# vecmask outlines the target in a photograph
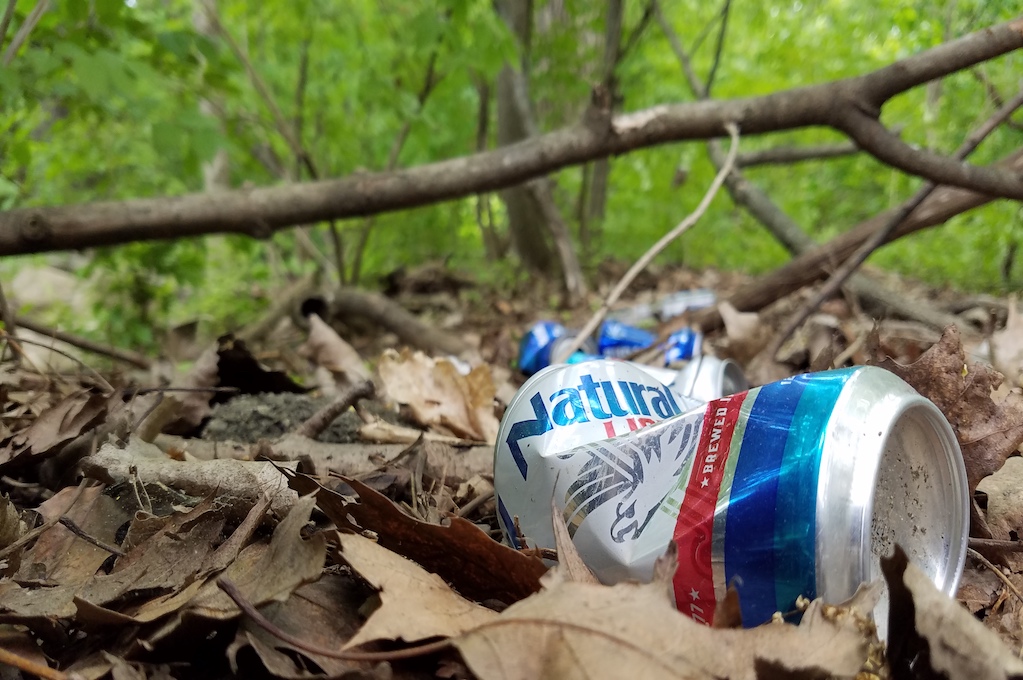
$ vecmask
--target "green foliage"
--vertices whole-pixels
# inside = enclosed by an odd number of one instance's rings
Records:
[[[309,179],[249,75],[222,36],[196,17],[200,0],[68,0],[53,2],[9,67],[0,71],[0,208],[180,194],[204,190],[203,168],[219,151],[227,154],[230,186],[263,185]],[[402,168],[475,152],[480,84],[491,84],[505,61],[517,61],[520,50],[488,0],[302,0],[258,3],[218,0],[220,19],[266,84],[278,108],[325,177],[386,169],[405,130],[407,134],[393,161]],[[985,25],[1010,18],[1019,9],[1008,2],[893,0],[791,0],[733,4],[713,92],[715,97],[747,97],[861,74]],[[164,328],[196,317],[207,321],[211,335],[251,319],[269,303],[267,291],[314,266],[289,232],[260,244],[237,236],[136,244],[92,252],[82,272],[103,302],[92,313],[72,316],[76,328],[119,344],[146,345],[156,342]],[[613,160],[607,208],[593,257],[636,258],[695,207],[715,174],[701,142],[641,150]],[[748,169],[749,176],[816,239],[825,240],[902,201],[921,183],[860,154],[824,162]],[[589,102],[591,85],[601,79],[606,3],[589,0],[537,0],[528,59],[532,102],[543,131],[575,123]],[[1023,274],[1004,254],[1023,237],[1017,206],[1000,202],[883,249],[871,262],[934,282],[991,291],[1020,286]],[[364,282],[401,265],[441,256],[497,285],[517,286],[524,276],[512,265],[485,264],[475,198],[375,217],[362,259]],[[916,88],[887,104],[883,119],[909,142],[949,154],[995,107],[982,80],[1009,97],[1022,61],[1016,53],[970,72],[944,78],[940,91]],[[700,224],[663,255],[661,260],[762,272],[783,263],[789,257],[770,235],[722,192]],[[667,40],[653,19],[616,69],[623,111],[693,99]],[[713,64],[720,5],[689,0],[663,0],[662,6],[704,78]],[[832,130],[811,129],[741,140],[742,150],[842,141]],[[576,219],[583,171],[573,167],[558,173],[557,199],[567,217]],[[987,163],[1023,142],[1021,132],[1003,128],[976,153],[974,161]],[[624,45],[641,24],[645,3],[625,3]],[[365,220],[341,223],[350,267]],[[310,236],[326,254],[331,246],[323,225],[313,225]],[[5,48],[33,3],[19,3]],[[434,61],[432,89],[422,101],[427,68]],[[505,220],[498,201],[488,199],[499,226]],[[491,104],[488,125],[492,145],[497,116]]]

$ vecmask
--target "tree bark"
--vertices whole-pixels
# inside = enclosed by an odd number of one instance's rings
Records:
[[[615,73],[619,55],[622,31],[623,15],[623,0],[608,0],[605,30],[605,45],[602,69],[602,83],[608,93],[613,111],[618,97],[618,91]],[[601,158],[594,163],[591,175],[591,180],[586,211],[587,234],[591,238],[595,236],[599,238],[600,226],[605,214],[610,167],[609,158]],[[584,252],[589,253],[590,243],[584,243]]]
[[[862,149],[893,166],[941,184],[963,187],[993,197],[1023,198],[1023,186],[1017,169],[1010,172],[999,166],[980,167],[910,147],[885,130],[875,119],[882,103],[894,95],[933,79],[1023,47],[1023,19],[983,30],[900,61],[863,76],[751,98],[663,105],[612,118],[606,125],[581,124],[533,137],[497,150],[391,172],[358,174],[342,179],[263,188],[226,191],[215,196],[192,194],[171,198],[141,199],[44,208],[26,208],[0,213],[0,256],[109,245],[139,240],[188,237],[211,233],[236,233],[265,238],[278,229],[324,220],[366,215],[414,207],[516,185],[564,167],[669,142],[720,137],[727,122],[737,122],[744,136],[811,126],[828,126],[847,132]]]
[[[778,299],[824,277],[856,251],[876,230],[884,226],[897,208],[877,215],[825,244],[816,247],[795,258],[784,266],[743,286],[729,298],[729,302],[739,311],[757,311]],[[926,228],[942,224],[952,217],[986,204],[992,200],[991,196],[959,188],[944,186],[938,188],[897,227],[887,242]],[[707,331],[722,326],[721,316],[715,308],[702,310],[693,315],[693,323]],[[995,165],[999,169],[1018,173],[1023,171],[1023,148]]]
[[[532,2],[520,0],[498,0],[497,6],[499,13],[517,39],[522,54],[518,65],[506,63],[497,77],[497,146],[505,147],[537,135],[529,111],[528,74],[532,13]],[[510,241],[515,252],[526,267],[536,272],[550,272],[556,265],[555,253],[552,247],[543,209],[535,194],[523,186],[511,186],[499,193],[508,215]]]

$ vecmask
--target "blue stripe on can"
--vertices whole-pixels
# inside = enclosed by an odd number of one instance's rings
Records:
[[[776,610],[785,613],[793,611],[797,598],[801,595],[809,599],[816,598],[816,500],[824,433],[838,397],[848,380],[858,369],[848,369],[809,376],[798,376],[793,380],[806,385],[793,416],[779,471],[774,533]]]
[[[763,386],[758,395],[749,416],[735,469],[726,522],[724,556],[726,582],[738,588],[742,619],[745,625],[754,625],[770,620],[777,607],[775,549],[776,508],[779,483],[778,471],[781,466],[791,423],[805,387],[805,382],[787,380]]]

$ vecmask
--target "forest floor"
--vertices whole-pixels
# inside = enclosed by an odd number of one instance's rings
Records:
[[[512,549],[498,524],[494,490],[494,447],[501,418],[526,378],[516,368],[520,337],[541,319],[580,329],[608,292],[598,289],[574,312],[557,309],[557,292],[542,283],[496,291],[435,265],[393,275],[374,319],[358,318],[329,296],[314,306],[325,318],[300,316],[296,302],[264,323],[265,333],[225,335],[214,346],[186,349],[193,367],[181,376],[154,359],[150,370],[91,368],[100,361],[66,344],[63,351],[81,358],[76,369],[49,369],[47,357],[11,339],[0,372],[0,435],[0,678],[438,677],[442,678],[635,677],[1004,677],[1023,673],[1023,459],[1018,454],[1023,435],[1023,333],[1013,299],[957,294],[885,277],[904,297],[923,300],[961,319],[959,329],[944,330],[905,320],[881,318],[846,296],[829,301],[773,356],[763,355],[772,335],[809,295],[790,295],[757,314],[722,309],[726,327],[706,334],[703,352],[736,361],[754,386],[812,371],[874,363],[899,375],[943,410],[960,442],[974,502],[969,553],[955,599],[941,593],[898,554],[885,564],[888,639],[881,641],[869,616],[878,586],[846,603],[809,603],[799,624],[781,620],[741,629],[741,586],[720,599],[711,629],[679,613],[671,587],[677,560],[667,546],[650,583],[599,584],[556,522],[557,550]],[[722,301],[747,280],[740,275],[664,268],[642,274],[613,312],[654,303],[679,290],[709,289]],[[687,314],[645,322],[660,337],[690,321]],[[663,365],[663,351],[634,352],[637,362]],[[604,265],[600,280],[617,281],[625,268]],[[409,329],[393,309],[407,310],[423,325]],[[437,342],[462,349],[458,357],[437,349]]]

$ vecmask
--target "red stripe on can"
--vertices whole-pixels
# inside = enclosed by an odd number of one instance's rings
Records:
[[[673,580],[676,603],[679,610],[701,623],[712,624],[716,603],[712,566],[712,539],[715,509],[724,474],[732,437],[741,406],[746,396],[746,392],[710,402],[706,408],[699,446],[682,502],[673,537],[678,549],[679,566]]]

